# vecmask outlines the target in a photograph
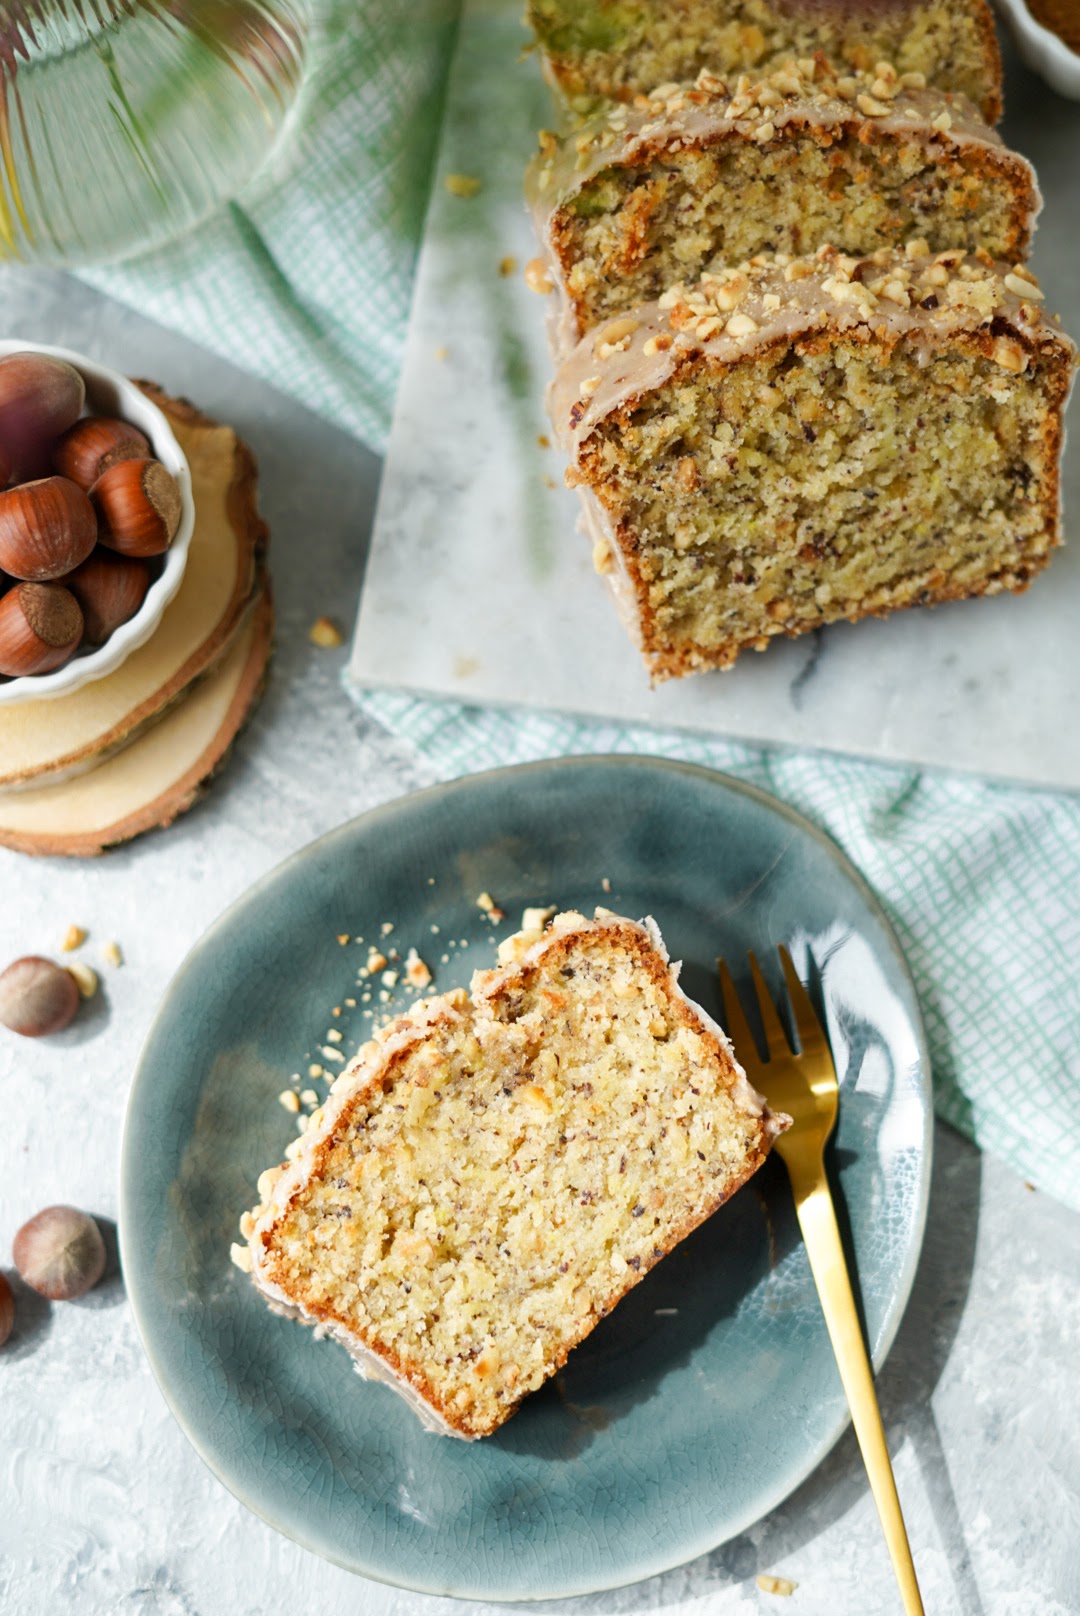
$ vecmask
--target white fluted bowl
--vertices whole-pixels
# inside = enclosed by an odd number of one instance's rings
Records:
[[[118,628],[102,646],[77,652],[68,663],[51,672],[0,680],[0,705],[66,695],[118,668],[131,653],[151,637],[182,581],[194,526],[195,513],[188,462],[163,412],[124,375],[71,350],[18,339],[0,341],[0,358],[16,352],[33,352],[67,361],[84,377],[89,412],[120,418],[139,428],[149,440],[154,455],[175,478],[181,497],[181,517],[174,540],[162,559],[162,571],[153,581],[137,614]]]
[[[1050,86],[1063,96],[1080,101],[1080,57],[1059,36],[1036,20],[1024,0],[997,0],[998,9],[1008,21],[1019,52],[1026,65],[1041,75]]]

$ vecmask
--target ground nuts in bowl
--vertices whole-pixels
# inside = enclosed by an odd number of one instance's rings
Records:
[[[188,464],[165,415],[127,377],[71,351],[15,339],[0,343],[0,704],[64,695],[114,670],[151,636],[181,583],[194,524],[194,509]]]

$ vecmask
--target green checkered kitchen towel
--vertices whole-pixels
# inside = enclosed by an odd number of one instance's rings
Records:
[[[1042,1189],[1080,1209],[1080,804],[1075,798],[812,755],[783,754],[692,736],[585,723],[554,716],[490,712],[385,693],[364,698],[369,711],[420,750],[434,779],[538,757],[595,751],[657,753],[719,767],[777,794],[831,833],[873,884],[890,912],[915,974],[930,1038],[939,1113]],[[378,447],[385,439],[403,341],[413,257],[420,229],[434,127],[453,28],[454,0],[413,0],[404,24],[399,0],[323,0],[291,165],[176,247],[93,276],[97,284],[257,373]]]

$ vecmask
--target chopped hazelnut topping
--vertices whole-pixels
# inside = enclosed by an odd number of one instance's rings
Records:
[[[744,313],[738,312],[730,317],[725,328],[726,333],[737,338],[749,336],[757,332],[759,328],[756,322],[749,316]]]
[[[86,941],[88,934],[86,930],[78,925],[72,924],[67,929],[62,944],[62,951],[71,952],[77,949]]]
[[[1020,374],[1027,368],[1028,356],[1019,343],[1006,337],[1000,337],[995,340],[992,351],[992,358],[996,364],[1013,373]]]
[[[860,93],[856,99],[856,104],[860,111],[870,117],[882,117],[887,116],[890,110],[886,104],[865,93]]]
[[[1042,300],[1045,295],[1036,282],[1027,278],[1027,271],[1018,267],[1015,271],[1004,276],[1004,285],[1008,290],[1021,297]]]
[[[298,1094],[294,1090],[288,1089],[282,1091],[278,1097],[279,1103],[288,1111],[294,1114],[299,1112],[300,1106],[300,1102]]]
[[[609,357],[613,352],[624,350],[634,333],[639,329],[640,321],[632,316],[624,316],[606,322],[594,335],[594,349],[602,357]]]
[[[123,964],[123,956],[119,944],[114,941],[108,941],[102,945],[101,956],[104,963],[113,968],[120,968]]]

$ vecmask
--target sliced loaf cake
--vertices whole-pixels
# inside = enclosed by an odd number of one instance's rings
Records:
[[[723,80],[704,70],[692,86],[670,86],[632,106],[609,105],[575,133],[559,138],[547,132],[525,182],[534,220],[560,300],[559,342],[572,342],[599,321],[657,297],[666,287],[720,264],[736,264],[765,251],[806,254],[830,244],[844,252],[867,253],[920,237],[935,251],[958,247],[1017,262],[1027,255],[1039,197],[1030,163],[1007,148],[965,97],[923,87],[921,74],[901,75],[889,64],[836,77],[821,60],[810,60],[781,67],[758,79]]]
[[[858,259],[827,248],[810,259],[769,256],[671,288],[659,299],[586,334],[558,374],[550,395],[551,419],[571,461],[566,481],[581,490],[597,568],[608,576],[654,680],[730,664],[744,648],[764,649],[775,634],[797,635],[835,620],[1026,587],[1060,542],[1059,481],[1063,410],[1075,363],[1075,348],[1042,310],[1042,292],[1028,270],[915,242]]]

